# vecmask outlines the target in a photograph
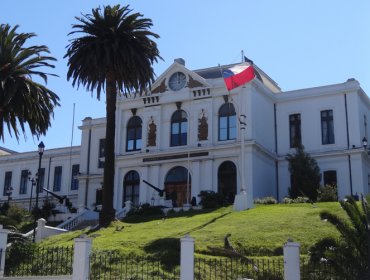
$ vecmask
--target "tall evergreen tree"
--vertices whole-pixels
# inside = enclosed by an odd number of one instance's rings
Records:
[[[38,137],[45,134],[47,130],[51,125],[50,121],[53,115],[53,111],[55,107],[59,106],[59,98],[56,93],[41,84],[34,81],[34,77],[40,77],[46,84],[48,76],[56,76],[56,75],[44,72],[44,68],[55,68],[50,62],[57,60],[49,55],[49,48],[43,45],[25,46],[28,40],[37,35],[33,33],[17,33],[18,25],[12,27],[7,24],[1,24],[0,27],[0,138],[4,139],[4,126],[6,126],[11,136],[13,131],[15,136],[19,140],[20,129],[25,137],[26,123],[32,134]]]
[[[305,152],[303,145],[299,145],[296,149],[295,154],[288,154],[286,158],[289,163],[289,169],[291,177],[291,186],[289,189],[289,195],[293,198],[300,196],[304,196],[309,197],[312,201],[316,201],[318,194],[318,190],[320,186],[321,177],[320,170],[315,159],[312,158],[309,154]]]
[[[150,38],[159,38],[159,36],[149,30],[153,22],[139,13],[133,13],[129,6],[121,7],[117,5],[93,9],[91,14],[87,14],[82,17],[76,17],[79,23],[72,26],[73,30],[70,34],[74,36],[67,48],[68,65],[69,69],[67,75],[68,80],[72,79],[73,86],[83,85],[90,91],[96,90],[97,98],[100,99],[101,92],[105,90],[106,96],[106,120],[105,157],[102,208],[99,221],[101,227],[110,223],[115,218],[115,211],[113,207],[115,156],[114,148],[115,144],[116,100],[119,93],[125,94],[134,92],[143,93],[154,80],[154,71],[151,65],[161,58],[156,43]]]

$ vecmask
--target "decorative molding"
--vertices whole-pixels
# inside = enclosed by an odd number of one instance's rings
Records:
[[[228,95],[223,95],[223,96],[225,103],[228,103],[229,97]]]
[[[147,96],[149,97],[144,97],[143,99],[144,105],[151,104],[159,103],[160,98],[158,97],[160,96]]]
[[[131,111],[134,117],[135,115],[136,117],[137,108],[132,108]]]
[[[162,93],[167,91],[168,89],[165,82],[166,81],[166,77],[165,80],[164,78],[160,85],[153,89],[151,91],[152,94]]]
[[[181,108],[182,102],[176,102],[176,106],[179,111]]]
[[[147,141],[147,145],[148,147],[152,147],[156,146],[156,134],[157,128],[156,123],[155,125],[152,115],[151,117],[151,122],[149,124],[148,134]]]
[[[208,156],[210,154],[207,152],[195,152],[197,153],[193,153],[187,154],[189,153],[174,155],[164,156],[160,156],[147,158],[143,158],[143,162],[164,161],[165,160],[181,159],[186,158],[189,156],[192,157],[190,158],[197,157]]]
[[[208,140],[208,126],[207,117],[205,116],[204,109],[202,109],[202,114],[201,118],[198,119],[198,141],[201,141]]]
[[[194,79],[189,75],[188,78],[189,76],[189,80],[187,84],[187,87],[192,88],[202,87],[206,87],[207,86],[198,81]]]

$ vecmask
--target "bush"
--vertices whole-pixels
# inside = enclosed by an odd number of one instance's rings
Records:
[[[162,215],[164,214],[162,209],[161,206],[152,206],[148,203],[144,203],[146,204],[142,204],[140,207],[133,209],[132,209],[127,213],[127,217],[132,216],[136,216],[145,217],[149,216]]]
[[[47,199],[45,199],[42,207],[39,212],[39,217],[44,218],[46,220],[48,220],[49,216],[51,216],[53,213],[54,208],[56,207],[54,203]]]
[[[262,198],[259,198],[254,200],[254,203],[257,204],[276,204],[279,202],[273,197],[266,197]]]
[[[221,194],[220,193],[216,193],[213,191],[201,191],[199,195],[198,195],[201,199],[200,203],[198,204],[202,205],[203,209],[218,208],[226,205],[225,197]]]
[[[283,203],[287,204],[296,203],[306,203],[310,201],[311,200],[307,197],[303,197],[299,196],[293,199],[293,198],[286,197],[283,199]]]
[[[8,217],[18,223],[20,223],[26,220],[26,219],[29,215],[28,211],[21,207],[15,204],[10,204],[10,205],[7,211],[7,217]]]
[[[318,196],[317,201],[322,202],[333,202],[338,201],[337,189],[336,185],[329,185],[329,184],[319,188],[318,192]]]

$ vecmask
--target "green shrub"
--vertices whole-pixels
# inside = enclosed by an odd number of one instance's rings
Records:
[[[213,191],[201,191],[199,195],[198,195],[201,199],[200,203],[198,204],[202,205],[203,209],[208,209],[221,207],[226,205],[225,197],[221,194],[220,193],[216,193]]]
[[[28,218],[29,214],[28,211],[21,207],[15,204],[10,204],[10,205],[7,211],[7,217],[17,222],[18,223],[20,223],[24,221]]]
[[[140,207],[131,209],[127,214],[126,216],[128,217],[133,216],[137,216],[144,217],[149,216],[162,215],[164,214],[162,209],[161,206],[152,206],[148,203],[144,203],[146,204],[142,204]]]
[[[296,203],[306,203],[310,201],[311,200],[307,197],[303,197],[299,196],[293,199],[288,197],[286,197],[283,199],[283,203],[287,204]]]
[[[318,192],[318,196],[317,201],[320,202],[333,202],[338,201],[337,189],[336,185],[329,185],[329,184],[319,188]]]
[[[257,204],[277,204],[278,202],[274,197],[268,196],[270,197],[259,198],[254,200],[254,203]]]

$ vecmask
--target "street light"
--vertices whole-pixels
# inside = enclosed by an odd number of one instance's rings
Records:
[[[11,197],[13,189],[11,186],[9,186],[6,188],[6,192],[5,193],[7,197],[8,195],[8,204],[11,199]]]
[[[40,183],[41,183],[39,179],[41,172],[41,162],[45,147],[44,143],[41,141],[39,145],[38,145],[39,161],[37,177],[36,184],[37,184],[36,191],[36,195],[35,214],[35,222],[33,234],[33,242],[35,242],[35,238],[37,223],[37,219],[39,215],[38,201],[40,188]]]
[[[33,191],[35,184],[36,186],[37,179],[36,181],[34,177],[31,178],[31,174],[32,175],[30,171],[29,173],[29,178],[28,178],[31,183],[30,201],[29,202],[29,211],[31,214],[32,207],[31,209],[32,201]]]
[[[368,142],[366,137],[363,137],[362,142],[364,150],[368,150],[367,149]]]

